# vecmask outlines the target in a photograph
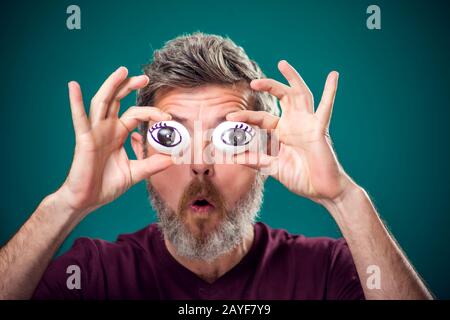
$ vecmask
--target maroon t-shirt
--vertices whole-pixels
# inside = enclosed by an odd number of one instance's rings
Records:
[[[203,280],[175,260],[167,250],[162,235],[157,226],[153,224],[133,234],[120,235],[115,243],[95,239],[83,238],[77,239],[72,248],[49,265],[34,294],[33,299],[272,299],[365,299],[351,254],[344,239],[318,238],[310,238],[300,235],[293,235],[282,229],[273,229],[261,222],[254,224],[255,236],[254,241],[249,251],[237,265],[211,284]],[[66,283],[73,271],[66,269],[71,265],[76,265],[80,267],[81,289],[69,289]]]

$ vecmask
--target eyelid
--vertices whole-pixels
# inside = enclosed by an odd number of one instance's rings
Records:
[[[238,121],[224,121],[215,128],[212,137],[212,142],[216,148],[222,152],[235,154],[244,152],[252,147],[255,143],[256,129],[249,125],[245,123]],[[223,140],[223,136],[226,132],[235,131],[237,130],[244,131],[246,136],[249,135],[249,141],[244,144],[240,145],[232,145]]]
[[[181,124],[175,121],[170,120],[166,121],[161,121],[154,124],[148,129],[147,136],[147,140],[150,145],[158,152],[167,154],[178,155],[189,147],[190,143],[190,135],[186,128]],[[173,128],[178,134],[180,141],[174,145],[168,146],[163,145],[159,140],[153,136],[153,133],[163,128]]]
[[[162,122],[157,122],[150,127],[149,130],[150,132],[154,132],[153,131],[162,127],[166,127],[167,125],[167,124],[161,121]]]
[[[242,124],[236,124],[235,129],[242,129],[252,135],[252,137],[254,136],[255,132],[255,130],[250,126],[244,123],[240,123]]]

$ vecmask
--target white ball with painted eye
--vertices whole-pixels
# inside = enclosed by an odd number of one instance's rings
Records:
[[[212,141],[216,149],[222,152],[227,153],[238,154],[250,149],[255,142],[256,138],[256,132],[254,128],[247,124],[242,122],[225,121],[215,128],[212,137]]]
[[[162,121],[154,124],[148,129],[147,136],[147,140],[152,147],[157,151],[161,153],[172,155],[180,155],[180,153],[185,151],[190,145],[190,136],[188,130],[181,124],[175,121]]]

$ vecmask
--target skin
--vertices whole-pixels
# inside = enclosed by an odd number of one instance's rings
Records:
[[[193,136],[194,122],[201,123],[202,132],[213,128],[225,120],[228,113],[248,108],[248,97],[240,90],[212,85],[194,89],[186,89],[178,88],[171,91],[156,101],[155,106],[167,113],[187,128],[191,136]],[[205,161],[199,163],[174,165],[148,179],[167,203],[171,209],[177,211],[182,193],[193,178],[203,179],[209,178],[220,192],[228,206],[233,206],[240,196],[248,190],[255,177],[255,171],[245,166],[226,164],[212,164]],[[142,136],[138,133],[132,133],[132,145],[138,159],[143,159],[143,153]],[[190,231],[196,236],[199,232],[197,220],[202,218],[192,214],[188,214],[186,223]],[[219,215],[211,214],[206,224],[206,232],[212,231],[220,221],[217,220]],[[157,152],[146,142],[149,156],[153,155]],[[205,139],[201,144],[200,154],[204,151],[209,142]],[[192,157],[196,150],[191,147]],[[176,185],[172,181],[177,181]]]
[[[145,86],[149,80],[144,76],[127,78],[127,70],[121,67],[107,79],[91,102],[89,118],[85,113],[79,86],[76,82],[69,83],[70,102],[76,137],[74,160],[67,179],[57,191],[44,199],[30,218],[17,233],[0,251],[0,298],[25,299],[30,297],[55,251],[70,232],[85,216],[99,207],[112,201],[136,183],[149,178],[171,207],[175,208],[184,187],[194,177],[210,175],[230,206],[249,185],[255,169],[270,168],[272,176],[297,195],[308,198],[325,207],[334,218],[349,246],[367,299],[428,299],[432,296],[381,221],[366,192],[345,173],[334,152],[328,132],[337,86],[338,74],[332,71],[327,78],[322,98],[316,111],[311,93],[297,71],[284,60],[277,66],[290,85],[270,79],[253,80],[250,85],[253,90],[269,92],[279,99],[283,114],[280,119],[265,112],[246,110],[244,91],[241,95],[227,89],[210,86],[206,89],[189,92],[178,90],[170,92],[157,102],[158,107],[129,108],[119,119],[119,100],[131,91]],[[237,156],[244,165],[226,165],[233,170],[215,165],[174,166],[169,156],[150,153],[148,158],[143,157],[142,138],[135,132],[132,136],[132,144],[138,160],[128,160],[123,145],[130,131],[136,127],[139,121],[157,121],[171,119],[169,112],[180,117],[182,112],[175,102],[183,102],[191,112],[185,114],[187,127],[195,119],[205,120],[204,127],[213,127],[224,115],[228,120],[242,121],[267,129],[274,129],[281,145],[277,156],[248,154]],[[198,261],[188,261],[177,256],[170,244],[166,242],[169,251],[180,263],[211,282],[231,268],[244,256],[253,240],[253,234],[236,251],[238,258],[234,260],[233,255],[224,255],[207,267],[202,267]],[[371,290],[365,285],[368,275],[366,271],[369,265],[379,265],[382,278],[381,289]],[[189,228],[194,232],[198,226],[195,216],[187,220]],[[179,187],[170,186],[170,178],[180,180]],[[219,221],[212,217],[207,228],[213,228]],[[257,159],[257,163],[249,163],[249,156]],[[237,189],[228,188],[229,183]]]
[[[156,99],[155,106],[172,116],[172,119],[178,121],[186,127],[193,138],[194,122],[196,121],[201,124],[201,128],[204,132],[215,127],[226,119],[228,113],[249,109],[250,99],[246,90],[215,85],[208,86],[192,89],[180,88],[174,89]],[[198,163],[174,165],[152,176],[148,179],[173,211],[177,212],[179,201],[185,188],[194,178],[210,180],[220,192],[227,206],[232,207],[243,193],[247,192],[255,178],[255,170],[243,165],[233,164],[215,164],[204,160]],[[253,241],[253,228],[242,244],[225,255],[208,264],[200,260],[190,260],[178,255],[173,246],[166,238],[165,242],[168,250],[177,261],[206,281],[213,282],[237,264],[248,251]],[[222,220],[221,216],[216,209],[206,218],[187,210],[184,222],[194,236],[199,236],[201,231],[208,233],[215,229]],[[135,131],[132,135],[132,146],[138,159],[144,159],[143,137]],[[201,157],[209,143],[206,139],[200,142],[198,150],[191,148],[192,158],[194,157],[194,152],[199,151]],[[144,139],[150,157],[157,153]],[[172,181],[177,181],[176,185]],[[154,124],[151,120],[150,125]]]

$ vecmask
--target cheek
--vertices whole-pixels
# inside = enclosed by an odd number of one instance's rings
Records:
[[[161,172],[154,175],[150,177],[150,181],[154,187],[169,206],[172,210],[176,211],[181,197],[185,187],[187,186],[190,180],[189,175],[189,171],[187,165],[174,165]]]
[[[227,204],[233,206],[236,201],[238,201],[241,196],[249,191],[251,186],[254,181],[256,175],[256,171],[252,169],[245,166],[239,165],[231,165],[223,164],[221,165],[216,165],[215,171],[216,177],[216,182],[220,191],[222,192],[222,196],[224,197]]]

